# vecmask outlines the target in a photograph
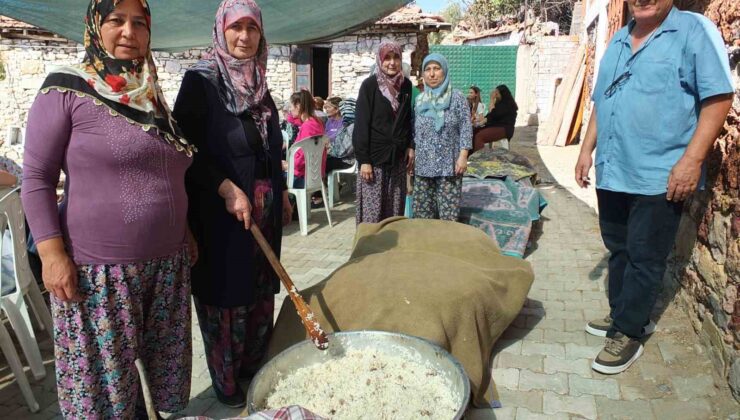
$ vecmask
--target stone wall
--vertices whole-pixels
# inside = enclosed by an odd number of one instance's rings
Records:
[[[380,34],[360,33],[355,35],[347,36],[333,40],[332,47],[332,62],[331,67],[332,77],[331,92],[332,96],[349,97],[356,97],[362,82],[369,75],[371,67],[375,64],[376,53],[381,42],[385,40],[393,40],[399,43],[403,48],[403,63],[411,63],[411,53],[417,48],[417,37],[416,33],[398,34]]]
[[[5,142],[9,127],[19,127],[23,130],[29,109],[47,73],[55,66],[79,63],[84,55],[84,50],[80,45],[70,42],[45,42],[22,40],[0,39],[0,64],[5,70],[5,77],[0,83],[0,153],[20,162],[22,145],[13,146]],[[332,95],[356,97],[361,83],[368,75],[375,60],[375,55],[380,43],[388,39],[395,40],[403,46],[403,60],[408,64],[417,45],[417,33],[381,34],[359,32],[350,36],[345,36],[331,41],[332,54],[331,67],[331,87]],[[205,49],[193,49],[177,53],[156,52],[154,56],[162,89],[169,104],[173,106],[184,72],[198,61]],[[293,92],[292,83],[291,46],[271,46],[269,51],[267,76],[272,95],[279,107]]]
[[[558,78],[564,79],[567,68],[579,45],[579,36],[543,36],[535,41],[534,48],[530,49],[532,71],[530,78],[535,81],[532,85],[535,101],[532,105],[540,123],[546,121],[551,111],[555,96],[556,82]],[[527,111],[531,113],[532,109]]]
[[[735,397],[740,401],[740,284],[740,66],[735,62],[733,70],[735,93],[733,107],[722,132],[708,159],[708,179],[706,191],[695,194],[686,207],[681,224],[674,254],[671,259],[666,279],[668,296],[677,295],[678,302],[687,310],[695,330],[706,344],[715,367],[728,381]],[[720,0],[714,0],[706,10],[706,15],[720,27],[727,44],[731,44],[740,32],[740,9]],[[729,54],[740,54],[740,45],[728,46]]]

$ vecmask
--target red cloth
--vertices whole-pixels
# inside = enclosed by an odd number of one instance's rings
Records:
[[[318,118],[313,117],[303,122],[300,118],[296,118],[289,114],[286,118],[288,122],[299,127],[299,131],[295,142],[297,143],[307,138],[315,136],[324,135],[325,131],[323,123]],[[294,175],[297,177],[305,177],[305,159],[302,151],[298,150],[295,155]],[[322,158],[322,176],[325,176],[326,162],[326,151],[324,151]]]

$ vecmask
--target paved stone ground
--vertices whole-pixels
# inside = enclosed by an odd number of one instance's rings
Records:
[[[738,418],[740,407],[731,396],[725,382],[716,375],[704,348],[700,346],[685,314],[672,304],[657,309],[658,331],[646,341],[645,354],[624,374],[608,377],[592,371],[589,364],[603,343],[603,339],[587,335],[583,330],[586,320],[604,316],[608,307],[605,294],[606,254],[599,236],[596,216],[593,209],[570,193],[567,187],[574,154],[573,149],[543,151],[552,173],[546,168],[534,143],[534,130],[519,129],[512,148],[528,156],[537,163],[542,183],[539,187],[549,203],[535,232],[533,245],[526,259],[533,264],[536,279],[524,308],[497,346],[494,355],[494,375],[504,407],[496,410],[470,410],[469,420],[496,419],[627,418],[643,419]],[[295,222],[287,229],[282,259],[298,288],[304,288],[320,281],[348,258],[354,233],[354,206],[345,203],[332,211],[335,226],[329,229],[323,210],[313,210],[309,236],[301,238]],[[0,357],[0,419],[60,419],[54,386],[51,346],[48,336],[40,335],[48,373],[47,378],[32,385],[42,409],[40,413],[30,415],[4,360]],[[227,410],[215,401],[205,363],[200,335],[194,320],[194,346],[192,400],[186,411],[172,416],[201,415],[218,418],[240,415],[240,410]],[[284,290],[278,298],[278,307],[285,295]]]

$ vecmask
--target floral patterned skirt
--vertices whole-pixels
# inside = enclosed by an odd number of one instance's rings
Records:
[[[63,302],[52,296],[58,400],[63,417],[71,419],[133,419],[137,404],[143,407],[138,374],[134,362],[139,357],[145,366],[151,392],[157,411],[176,412],[185,408],[189,400],[192,356],[191,345],[190,267],[187,247],[176,254],[139,263],[111,265],[78,265],[78,289],[84,300],[78,303]]]
[[[357,183],[356,223],[377,223],[389,217],[404,215],[407,189],[405,162],[401,161],[394,166],[373,166],[373,182],[366,182],[358,173]]]

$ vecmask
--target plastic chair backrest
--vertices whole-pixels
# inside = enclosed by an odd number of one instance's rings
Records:
[[[27,289],[33,277],[28,260],[26,239],[25,218],[19,193],[19,188],[12,189],[6,188],[0,188],[0,219],[5,219],[0,221],[0,237],[4,234],[5,230],[9,228],[12,238],[13,248],[12,252],[13,256],[16,287],[16,293]]]
[[[290,147],[288,155],[289,168],[288,169],[288,188],[293,190],[294,168],[295,153],[299,150],[303,151],[305,166],[305,189],[310,192],[321,190],[322,182],[322,170],[323,155],[329,140],[326,136],[322,135],[307,138],[295,143]]]

